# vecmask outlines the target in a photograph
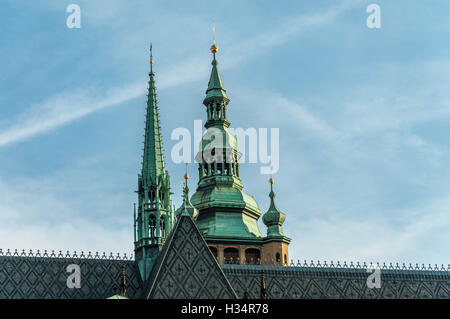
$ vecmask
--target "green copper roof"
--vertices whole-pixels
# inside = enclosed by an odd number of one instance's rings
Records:
[[[129,299],[129,298],[121,296],[122,295],[113,295],[113,296],[106,298],[109,299]]]
[[[216,59],[214,53],[214,57],[212,63],[213,67],[211,73],[210,78],[206,92],[206,96],[204,101],[204,105],[208,103],[210,99],[217,99],[221,100],[223,99],[228,100],[226,93],[217,67],[218,63]]]
[[[146,111],[144,149],[142,168],[141,174],[138,175],[138,199],[137,212],[134,219],[135,256],[144,281],[150,273],[150,270],[166,237],[173,225],[173,209],[171,201],[170,182],[170,178],[165,166],[158,106],[156,94],[155,77],[152,67],[153,61],[150,54],[150,76]]]
[[[165,165],[161,131],[157,100],[155,81],[152,67],[149,74],[150,78],[149,83],[147,107],[146,121],[144,149],[142,173],[142,177],[148,181],[152,181],[156,183],[157,178],[165,173]]]
[[[271,201],[270,206],[267,212],[263,216],[263,223],[268,227],[267,232],[267,236],[284,236],[282,229],[282,225],[285,221],[286,215],[279,210],[276,206],[274,199],[276,194],[273,191],[273,187],[271,182],[271,191],[269,195]]]

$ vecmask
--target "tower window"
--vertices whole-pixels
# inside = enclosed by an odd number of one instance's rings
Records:
[[[224,262],[227,263],[238,263],[239,256],[239,252],[238,249],[234,248],[225,248],[224,251]]]
[[[250,248],[245,250],[245,259],[246,257],[245,263],[248,264],[259,264],[260,256],[260,250],[254,248]]]
[[[166,235],[165,219],[165,216],[162,216],[160,222],[160,228],[162,233],[161,236],[162,237],[164,238]]]
[[[151,242],[153,242],[153,240],[156,236],[156,219],[154,215],[151,215],[149,219],[149,237],[151,238]]]

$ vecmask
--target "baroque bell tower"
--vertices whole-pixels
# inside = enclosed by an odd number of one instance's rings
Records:
[[[230,123],[227,118],[227,109],[230,100],[227,95],[220,76],[216,56],[218,48],[214,41],[210,49],[213,55],[211,74],[203,103],[206,109],[206,116],[207,120],[205,124],[206,132],[202,137],[200,149],[196,156],[196,162],[198,163],[199,177],[198,185],[195,193],[190,200],[199,212],[196,220],[196,224],[213,253],[221,263],[227,261],[244,261],[249,248],[251,253],[255,260],[260,258],[260,247],[262,243],[262,235],[256,222],[262,214],[254,198],[244,192],[239,170],[239,159],[241,154],[238,150],[237,139],[228,130]]]
[[[199,178],[196,191],[191,199],[192,205],[198,210],[198,214],[192,215],[198,228],[213,254],[220,263],[256,264],[275,265],[287,265],[289,238],[282,233],[282,225],[286,216],[276,208],[274,200],[275,194],[272,187],[270,195],[271,203],[268,211],[264,216],[263,221],[268,229],[266,238],[261,234],[257,222],[262,214],[254,198],[243,191],[243,185],[240,174],[240,166],[239,161],[241,154],[238,149],[237,139],[229,131],[230,123],[227,118],[227,109],[230,102],[220,76],[216,56],[218,48],[214,40],[214,28],[213,31],[213,43],[210,49],[213,55],[212,68],[208,85],[203,103],[206,109],[207,120],[205,124],[206,132],[202,138],[199,151],[195,159],[198,164]],[[269,183],[273,184],[272,177]]]
[[[146,280],[150,274],[150,272],[162,246],[173,225],[174,221],[170,188],[170,179],[168,171],[165,168],[165,162],[156,92],[155,77],[153,70],[152,47],[150,47],[150,65],[148,97],[146,110],[145,133],[142,166],[141,172],[138,176],[138,199],[137,212],[134,212],[134,245],[135,257],[140,270],[142,279]]]

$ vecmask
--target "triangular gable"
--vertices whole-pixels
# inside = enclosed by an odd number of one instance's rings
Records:
[[[146,290],[143,297],[147,299],[235,299],[237,296],[221,268],[217,262],[190,216],[180,215],[160,253],[150,275]]]

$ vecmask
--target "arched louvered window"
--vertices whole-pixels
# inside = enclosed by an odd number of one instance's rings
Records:
[[[246,257],[245,263],[248,264],[259,264],[260,256],[260,249],[250,248],[245,250],[245,259]]]
[[[239,253],[238,249],[234,248],[225,248],[224,251],[224,262],[227,263],[238,263],[239,257]]]

